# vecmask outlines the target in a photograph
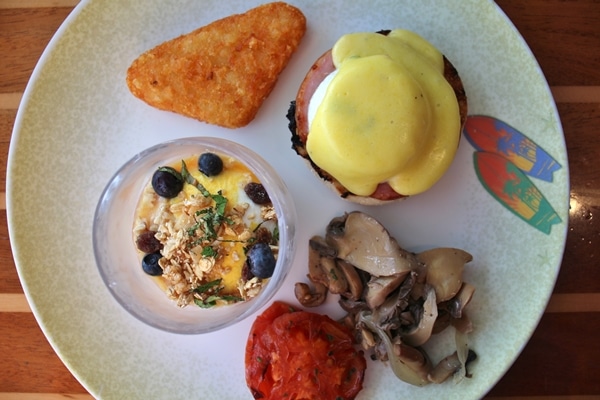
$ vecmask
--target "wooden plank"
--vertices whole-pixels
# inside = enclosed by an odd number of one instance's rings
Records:
[[[24,294],[0,293],[0,312],[12,313],[21,312],[32,312],[30,307]]]
[[[8,9],[0,9],[0,55],[0,92],[5,93],[22,92],[41,54],[56,31],[73,8]]]
[[[600,103],[600,86],[553,86],[551,90],[556,103]]]
[[[11,92],[9,93],[0,93],[0,110],[17,110],[24,92]]]
[[[598,146],[598,128],[600,124],[600,104],[558,104],[558,108],[562,121],[569,160],[571,192],[570,201],[569,224],[565,250],[562,266],[555,289],[555,293],[581,293],[600,292],[600,279],[590,279],[590,276],[597,276],[598,266],[600,259],[600,206],[599,199],[600,177],[598,171],[600,167],[600,146]]]
[[[69,371],[58,357],[44,336],[31,313],[4,313],[0,314],[0,354],[3,354],[0,358],[0,390],[5,393],[30,393],[34,390],[44,393],[62,393],[85,394],[85,390]]]
[[[548,313],[563,313],[586,312],[596,312],[600,313],[600,293],[567,293],[563,294],[553,294],[551,297],[545,312]]]
[[[600,348],[597,344],[598,331],[600,330],[600,313],[548,313],[543,316],[537,329],[531,339],[509,371],[489,393],[491,397],[497,396],[501,397],[514,395],[527,396],[548,396],[565,394],[578,395],[600,394],[600,365],[597,361],[600,357]],[[479,360],[478,368],[485,368],[481,365],[494,360]]]
[[[525,1],[503,0],[495,0],[500,8],[506,13],[523,37],[536,57],[551,86],[600,85],[600,76],[597,72],[600,68],[600,60],[597,49],[600,49],[600,24],[598,24],[598,2],[594,0],[584,0],[570,1],[566,3],[562,0],[531,0]]]
[[[6,189],[6,178],[8,155],[11,137],[15,119],[16,117],[16,110],[6,110],[0,109],[0,192],[4,193]],[[5,210],[5,206],[1,209]]]
[[[10,293],[8,294],[18,293],[22,294],[23,292],[16,270],[12,255],[8,233],[6,212],[0,212],[0,293]]]
[[[79,0],[2,0],[0,3],[0,9],[14,9],[16,8],[20,9],[27,8],[43,8],[66,7],[75,7],[79,2]]]

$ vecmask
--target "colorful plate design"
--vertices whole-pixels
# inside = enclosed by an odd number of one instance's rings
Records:
[[[487,116],[469,116],[465,124],[464,133],[468,140],[476,149],[495,153],[505,158],[526,174],[530,176],[550,182],[553,180],[553,173],[562,167],[554,158],[527,136],[506,123],[496,118]]]

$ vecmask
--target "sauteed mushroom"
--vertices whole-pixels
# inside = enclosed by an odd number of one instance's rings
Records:
[[[352,300],[359,300],[363,292],[364,286],[361,278],[356,268],[351,264],[341,259],[337,259],[336,262],[338,266],[342,271],[346,279],[347,283],[347,289],[346,293],[342,293],[344,297],[348,298]]]
[[[345,274],[339,266],[335,259],[327,257],[321,257],[320,266],[324,270],[327,281],[321,283],[325,283],[331,293],[338,294],[345,293],[348,288],[348,283]]]
[[[462,284],[462,276],[464,265],[472,260],[472,256],[468,253],[460,249],[450,248],[436,248],[417,254],[417,259],[426,266],[426,282],[434,288],[438,302],[446,301],[455,296]]]
[[[441,360],[431,371],[428,375],[427,378],[430,382],[435,383],[442,383],[459,370],[464,367],[463,364],[459,358],[458,354],[459,353],[455,352],[447,357]],[[467,358],[465,364],[469,363],[477,358],[476,353],[469,349]]]
[[[335,218],[331,221],[326,230],[326,242],[337,250],[337,257],[349,262],[357,268],[376,276],[388,276],[416,269],[417,261],[414,255],[400,248],[396,240],[391,237],[386,229],[379,222],[369,215],[359,212],[351,212],[341,217]]]
[[[431,368],[430,362],[425,354],[414,348],[410,348],[401,344],[395,346],[388,334],[373,320],[372,315],[363,311],[358,314],[358,324],[363,326],[378,337],[386,349],[388,360],[395,375],[400,379],[408,383],[418,386],[423,386],[429,383],[426,376]]]
[[[402,336],[403,343],[413,346],[420,346],[427,342],[431,336],[436,319],[438,315],[435,290],[431,287],[426,287],[426,296],[423,305],[423,309],[419,321],[410,331]]]
[[[474,295],[475,289],[473,285],[467,283],[463,283],[458,293],[451,299],[447,303],[447,308],[452,318],[457,319],[461,318],[464,309]]]
[[[313,282],[313,290],[307,283],[297,282],[294,288],[294,292],[297,299],[303,306],[308,307],[315,307],[321,305],[326,299],[328,291],[327,286],[324,285],[318,282]]]
[[[295,291],[296,297],[301,304],[308,307],[313,307],[322,304],[325,300],[328,292],[335,294],[341,294],[348,298],[358,300],[362,294],[363,290],[363,283],[359,273],[354,266],[340,259],[336,258],[337,250],[329,245],[323,237],[315,236],[309,240],[309,272],[308,277],[315,287],[312,290],[309,285],[302,283],[296,284]]]
[[[300,282],[296,284],[295,293],[299,302],[308,307],[322,304],[329,292],[340,295],[339,304],[348,313],[343,319],[344,323],[354,327],[357,339],[364,349],[372,352],[372,358],[388,361],[397,376],[410,384],[422,386],[431,382],[440,383],[452,375],[461,379],[466,376],[466,363],[476,356],[468,347],[467,336],[474,328],[464,309],[473,297],[475,287],[463,281],[464,265],[472,260],[472,256],[463,250],[452,248],[436,248],[416,254],[403,249],[382,225],[372,217],[361,212],[355,211],[333,219],[327,226],[325,237],[315,236],[309,240],[309,280],[315,285],[312,289],[308,284]],[[454,327],[456,338],[456,353],[442,360],[434,367],[422,347],[430,338],[448,327]]]
[[[384,303],[388,295],[400,286],[410,272],[411,271],[405,271],[400,273],[388,276],[372,277],[367,284],[364,293],[365,301],[370,309],[374,309]]]

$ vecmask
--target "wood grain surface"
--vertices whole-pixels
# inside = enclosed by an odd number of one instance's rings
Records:
[[[600,399],[600,347],[598,343],[600,328],[600,0],[498,0],[497,2],[526,40],[545,74],[555,98],[564,129],[570,166],[571,204],[567,241],[561,269],[551,300],[532,338],[510,370],[488,394],[488,399],[563,400]],[[24,296],[11,253],[5,205],[6,164],[13,125],[20,99],[37,60],[53,35],[78,2],[74,0],[0,0],[0,373],[0,399],[43,400],[68,399],[87,400],[91,397],[56,355],[36,322]]]

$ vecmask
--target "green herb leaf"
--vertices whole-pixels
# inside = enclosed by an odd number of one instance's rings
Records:
[[[205,246],[207,247],[203,247],[202,252],[203,253],[201,253],[203,257],[215,257],[219,254],[218,253],[214,248],[210,246]]]
[[[183,180],[187,183],[193,185],[195,185],[196,180],[189,172],[187,168],[187,166],[184,160],[182,160],[181,163],[181,175]]]
[[[204,197],[210,197],[211,195],[209,191],[200,183],[196,181],[196,183],[194,186],[201,192]]]
[[[205,300],[194,298],[194,302],[198,307],[205,308],[210,308],[215,306],[216,304],[216,302],[214,302],[210,303]]]
[[[203,196],[207,197],[211,196],[209,191],[200,183],[197,181],[189,171],[186,164],[184,160],[182,160],[181,174],[181,178],[187,183],[195,187],[201,192]]]
[[[227,296],[209,295],[206,299],[202,299],[194,298],[194,301],[196,305],[202,308],[210,308],[215,306],[220,299],[227,302],[236,302],[244,300],[236,296],[226,295]]]
[[[234,302],[243,301],[243,298],[237,297],[238,296],[229,295],[228,295],[221,296],[222,299],[229,302]]]
[[[213,288],[217,287],[221,284],[222,280],[223,279],[217,279],[212,281],[211,281],[204,284],[200,285],[194,289],[193,288],[193,292],[198,293],[205,293],[209,290]]]
[[[221,191],[219,191],[218,194],[210,196],[212,197],[212,198],[215,202],[215,207],[218,215],[223,216],[224,216],[225,212],[225,210],[228,200],[227,198],[223,196]]]

